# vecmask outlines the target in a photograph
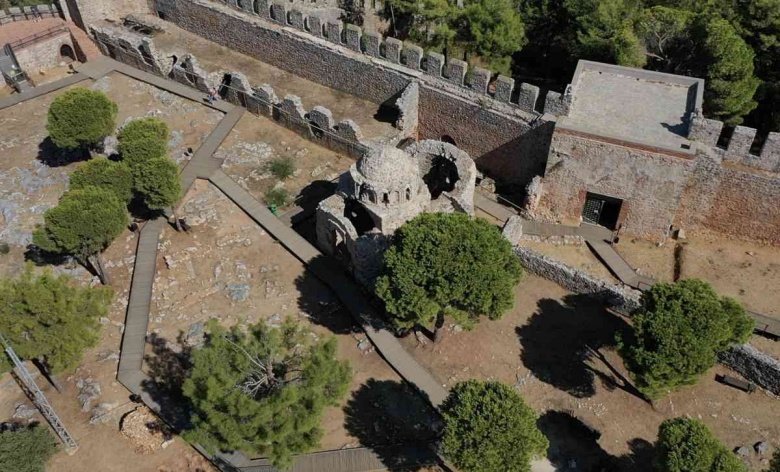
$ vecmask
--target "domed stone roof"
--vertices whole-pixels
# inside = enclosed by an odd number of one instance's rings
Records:
[[[406,152],[393,147],[383,146],[372,149],[357,162],[356,168],[363,181],[375,189],[394,189],[412,186],[416,187],[419,176],[419,169],[417,164]]]

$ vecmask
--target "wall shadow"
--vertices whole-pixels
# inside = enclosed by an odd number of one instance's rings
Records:
[[[305,313],[311,322],[324,327],[335,334],[359,333],[361,329],[333,292],[307,268],[294,282],[296,287],[300,294],[297,302],[299,310]]]
[[[188,375],[191,366],[192,347],[184,343],[184,333],[180,331],[175,343],[171,343],[165,338],[153,333],[148,336],[147,341],[151,348],[151,354],[144,355],[145,367],[148,378],[142,382],[141,388],[158,404],[165,420],[178,431],[186,430],[191,428],[190,418],[192,411],[192,404],[182,391],[182,386]]]
[[[370,379],[352,394],[345,407],[345,427],[350,434],[358,439],[362,445],[371,449],[389,469],[396,470],[400,468],[411,471],[421,470],[424,465],[436,464],[438,460],[434,450],[427,446],[439,438],[442,426],[441,419],[424,396],[406,383],[395,381]]]
[[[563,300],[543,299],[538,302],[537,311],[525,325],[515,328],[522,346],[521,361],[539,379],[578,398],[586,398],[595,394],[595,382],[598,377],[608,389],[630,388],[622,383],[626,381],[607,361],[599,350],[615,347],[615,337],[618,332],[625,333],[630,328],[624,320],[604,309],[601,303],[583,295],[567,295]],[[606,364],[609,374],[593,368],[593,363]]]
[[[571,412],[551,410],[542,415],[537,422],[537,426],[543,432],[550,442],[547,457],[557,470],[572,470],[592,472],[649,472],[653,471],[654,446],[642,438],[634,438],[627,443],[630,451],[627,455],[614,456],[605,451],[598,442],[601,436],[601,432],[577,418]]]

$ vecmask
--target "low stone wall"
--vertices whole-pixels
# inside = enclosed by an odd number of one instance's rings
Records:
[[[575,293],[588,295],[602,302],[607,306],[621,313],[629,315],[640,307],[640,292],[629,288],[625,288],[606,282],[528,248],[521,246],[515,246],[515,252],[520,259],[523,266],[534,274],[550,280]]]
[[[739,373],[748,380],[777,395],[780,395],[780,361],[760,351],[749,344],[735,346],[728,350],[722,353],[719,357],[721,363]]]

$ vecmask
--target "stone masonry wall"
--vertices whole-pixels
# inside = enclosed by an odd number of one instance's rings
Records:
[[[622,214],[626,215],[622,222],[622,233],[657,240],[665,239],[669,226],[673,224],[680,199],[694,165],[695,160],[610,143],[558,128],[552,138],[551,151],[544,176],[542,196],[537,210],[540,216],[550,219],[560,218],[572,220],[579,220],[587,191],[623,199]]]
[[[711,230],[743,239],[751,239],[773,244],[780,244],[780,179],[777,175],[746,168],[738,165],[721,162],[718,154],[704,152],[697,154],[697,160],[690,179],[682,198],[675,224],[692,234],[701,229]]]
[[[719,355],[719,361],[739,373],[747,379],[775,394],[780,396],[780,361],[760,351],[749,344],[735,346]]]
[[[74,4],[78,8],[79,18],[73,19],[83,22],[83,26],[87,31],[93,25],[105,19],[118,20],[132,14],[149,11],[149,6],[147,0],[67,0],[69,3]]]
[[[288,11],[284,4],[257,3],[257,13],[237,10],[222,4],[205,0],[156,0],[155,7],[166,19],[189,31],[307,79],[379,104],[392,103],[413,80],[420,84],[418,134],[421,139],[439,139],[446,134],[473,157],[481,168],[503,180],[523,185],[543,169],[555,117],[540,114],[510,102],[514,82],[506,78],[497,83],[494,96],[488,94],[489,71],[475,70],[471,84],[463,83],[468,66],[460,61],[447,61],[435,52],[427,55],[420,49],[390,38],[385,40],[350,26],[345,29],[341,23],[324,24],[317,18],[294,10]]]
[[[607,283],[581,271],[522,246],[516,246],[515,251],[524,267],[532,273],[552,281],[575,293],[590,295],[619,312],[629,315],[640,307],[640,292]],[[734,346],[719,355],[720,363],[739,373],[748,380],[775,394],[780,396],[780,361],[756,349],[749,344]]]
[[[75,55],[75,48],[69,31],[66,29],[60,34],[42,41],[28,45],[21,49],[14,49],[14,53],[22,70],[32,77],[35,77],[34,72],[41,69],[48,69],[56,66],[65,59],[60,54],[61,47],[68,44]]]
[[[526,247],[520,246],[515,246],[515,252],[520,259],[523,266],[534,274],[552,281],[575,293],[589,295],[621,313],[629,315],[639,308],[640,292],[608,283],[582,271],[573,268],[561,262],[546,256]]]

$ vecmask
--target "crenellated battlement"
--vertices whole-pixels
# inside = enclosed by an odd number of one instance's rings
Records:
[[[567,115],[571,101],[570,93],[547,92],[543,107],[538,106],[539,87],[524,82],[517,87],[514,79],[479,67],[470,67],[465,61],[445,58],[442,54],[432,51],[426,51],[419,46],[390,37],[386,38],[376,32],[366,32],[360,27],[338,21],[324,20],[316,14],[284,3],[265,0],[213,0],[272,22],[296,29],[349,50],[408,69],[410,73],[422,73],[427,76],[442,80],[504,103],[514,105],[526,112],[556,115]]]
[[[0,25],[18,21],[34,20],[46,18],[62,17],[59,7],[55,2],[51,4],[42,4],[33,6],[17,7],[10,7],[6,10],[0,8]]]
[[[757,130],[753,128],[742,126],[736,126],[733,130],[725,127],[723,122],[716,120],[704,118],[701,110],[697,110],[692,118],[688,137],[709,147],[722,158],[723,162],[741,165],[769,172],[780,172],[780,133],[774,132],[769,133],[761,146],[757,156],[751,153],[756,140]]]

